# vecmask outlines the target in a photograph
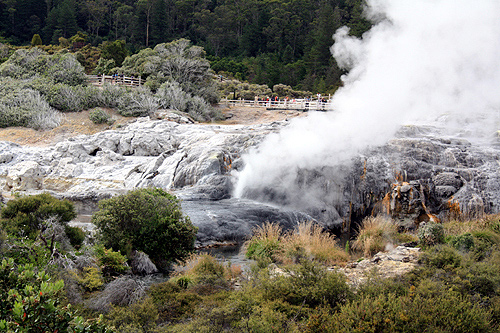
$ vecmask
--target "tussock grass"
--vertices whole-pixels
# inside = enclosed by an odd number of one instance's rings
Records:
[[[471,233],[481,231],[489,228],[495,231],[495,227],[500,233],[500,214],[495,214],[493,215],[487,215],[480,219],[458,220],[455,219],[444,222],[443,225],[445,237],[448,236],[455,236],[460,235],[466,233]]]
[[[344,250],[339,247],[334,236],[323,230],[321,226],[311,221],[299,223],[295,230],[285,233],[279,225],[271,223],[267,223],[260,227],[254,228],[254,234],[250,240],[245,243],[246,253],[247,257],[264,263],[277,262],[288,264],[298,263],[301,259],[315,260],[327,264],[334,264],[347,261],[350,257]]]
[[[302,257],[316,260],[325,264],[335,264],[341,262],[345,262],[349,260],[349,255],[342,249],[338,245],[334,236],[324,231],[322,227],[310,221],[300,223],[295,231],[287,234],[283,240],[284,255],[282,259],[283,263],[296,263]]]
[[[281,242],[283,234],[282,228],[277,224],[266,222],[264,225],[254,228],[252,238],[245,243],[244,247],[246,251],[246,256],[252,259],[270,261],[276,260],[282,251],[282,246]]]
[[[357,238],[353,243],[353,248],[362,252],[366,256],[370,256],[380,251],[385,250],[388,245],[392,244],[397,237],[398,231],[397,226],[393,220],[386,217],[379,216],[375,217],[369,217],[363,220],[363,221],[358,232]]]

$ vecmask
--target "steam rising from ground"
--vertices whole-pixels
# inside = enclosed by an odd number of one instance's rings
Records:
[[[481,133],[494,134],[500,109],[500,3],[496,0],[428,0],[412,1],[390,0],[370,0],[366,15],[377,24],[360,39],[349,37],[347,28],[341,28],[334,35],[335,42],[331,49],[339,65],[351,71],[343,79],[344,85],[334,96],[332,105],[335,112],[309,114],[306,118],[295,119],[278,134],[270,135],[259,147],[244,157],[245,167],[239,175],[235,195],[288,204],[297,208],[322,206],[325,201],[324,194],[314,193],[318,187],[330,186],[334,188],[336,184],[299,184],[302,171],[336,166],[351,158],[363,148],[386,143],[402,124],[431,123],[438,120],[448,128],[463,129],[469,125],[472,132],[479,128]],[[334,201],[339,192],[329,191],[328,203]]]

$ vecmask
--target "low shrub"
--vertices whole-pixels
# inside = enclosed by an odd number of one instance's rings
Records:
[[[328,304],[334,307],[348,300],[352,295],[344,275],[338,273],[327,271],[326,268],[308,260],[303,260],[299,264],[290,266],[281,272],[270,269],[265,269],[260,271],[250,279],[250,283],[245,287],[247,292],[257,297],[257,293],[265,301],[282,301],[297,306],[305,306],[314,308],[322,304]]]
[[[123,95],[119,98],[117,107],[119,112],[122,116],[131,117],[135,117],[152,115],[159,107],[158,101],[157,97],[153,96],[149,89],[142,87],[134,89],[128,91],[128,93]]]
[[[419,260],[427,266],[440,269],[450,270],[459,267],[462,261],[461,255],[454,248],[447,245],[440,245],[430,248],[427,252],[422,253]]]
[[[422,222],[419,227],[418,232],[419,242],[423,245],[428,246],[438,244],[444,242],[444,227],[440,224],[431,221],[429,222]]]
[[[363,220],[357,235],[356,239],[353,243],[353,248],[362,252],[366,256],[370,256],[385,249],[388,244],[392,243],[397,236],[397,226],[392,219],[380,216],[375,217],[369,217]]]
[[[196,290],[204,294],[210,294],[222,289],[227,289],[229,286],[228,280],[231,276],[230,270],[221,263],[213,256],[206,254],[192,254],[185,262],[184,266],[177,269],[177,273],[178,277],[172,280],[180,286]]]
[[[181,287],[176,282],[168,281],[152,285],[148,291],[148,294],[157,306],[160,316],[162,322],[168,321],[168,322],[180,320],[185,314],[192,315],[202,301],[202,297],[194,292]]]
[[[100,92],[98,96],[99,103],[98,103],[100,107],[116,108],[118,107],[120,98],[121,98],[128,92],[127,88],[117,85],[112,85],[107,83],[103,85],[102,84]]]
[[[81,228],[77,227],[72,227],[68,225],[65,225],[65,232],[67,236],[69,239],[70,243],[74,248],[79,249],[83,243],[85,239],[85,233]]]
[[[111,309],[111,305],[120,306],[125,306],[133,304],[141,300],[146,296],[146,292],[150,284],[150,281],[129,276],[122,276],[112,281],[106,285],[103,291],[86,301],[85,305],[88,308],[101,313],[108,313]]]
[[[52,86],[47,94],[47,98],[51,106],[63,112],[79,112],[99,105],[99,90],[97,87],[89,86],[72,86],[60,83]]]
[[[420,294],[417,289],[406,296],[384,295],[377,295],[359,299],[341,306],[338,312],[332,315],[330,319],[326,318],[327,323],[325,331],[338,332],[421,332],[425,331],[440,332],[484,332],[489,331],[489,324],[490,312],[457,293],[446,288],[431,297]]]
[[[95,124],[104,124],[104,123],[108,124],[112,124],[112,120],[109,114],[104,110],[100,108],[92,109],[89,113],[89,119]]]
[[[79,284],[84,287],[88,291],[92,291],[100,289],[104,283],[101,273],[99,269],[95,267],[84,267],[81,273],[75,273],[76,278]]]
[[[453,236],[449,239],[448,243],[454,247],[455,248],[462,251],[466,251],[466,252],[470,250],[474,247],[474,238],[471,233],[464,233],[464,234],[453,237]]]
[[[119,332],[152,332],[152,330],[156,325],[159,318],[158,310],[151,298],[148,297],[127,307],[117,306],[112,306],[110,311],[106,316],[106,321],[108,325],[114,327]]]
[[[111,249],[107,249],[103,246],[99,246],[101,245],[95,247],[94,251],[97,258],[98,263],[105,277],[116,276],[122,274],[128,271],[129,267],[126,262],[127,262],[127,258],[118,252],[116,252]]]
[[[54,109],[47,102],[38,92],[31,89],[20,86],[10,85],[9,89],[0,89],[2,94],[0,98],[0,127],[8,127],[15,126],[30,127],[36,129],[48,129],[53,128],[59,125],[61,121],[61,115]]]

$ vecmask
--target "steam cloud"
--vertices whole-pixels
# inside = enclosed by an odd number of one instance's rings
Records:
[[[339,65],[349,70],[349,74],[343,77],[344,86],[334,95],[332,102],[334,112],[320,113],[311,112],[307,117],[295,119],[278,134],[271,135],[256,149],[244,156],[245,167],[239,174],[234,196],[249,196],[258,200],[271,201],[300,208],[318,208],[326,202],[335,201],[335,191],[329,191],[329,199],[314,192],[319,187],[336,185],[320,183],[305,187],[300,184],[301,171],[332,167],[335,172],[335,166],[349,159],[362,149],[386,143],[403,124],[432,123],[438,120],[457,130],[468,126],[490,136],[497,128],[497,118],[500,111],[500,3],[496,0],[428,0],[412,1],[390,0],[370,0],[366,9],[366,16],[377,24],[360,39],[349,36],[347,27],[339,29],[333,37],[335,42],[331,50]]]

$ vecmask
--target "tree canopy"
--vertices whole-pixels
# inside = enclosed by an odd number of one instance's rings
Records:
[[[298,89],[316,91],[328,87],[332,88],[339,84],[342,71],[336,66],[329,49],[333,42],[332,36],[336,29],[345,25],[351,28],[351,34],[360,36],[372,26],[362,15],[364,0],[238,0],[234,1],[188,0],[142,0],[138,1],[120,0],[116,1],[98,0],[10,0],[0,2],[0,41],[18,45],[29,45],[35,34],[39,34],[44,43],[60,44],[81,30],[89,36],[87,42],[95,46],[102,45],[106,48],[116,40],[122,40],[132,54],[141,49],[187,37],[195,45],[203,47],[218,65],[218,70],[229,73],[237,78],[271,87],[280,82]],[[72,42],[69,46],[78,48],[80,44]],[[113,57],[118,66],[120,60]]]

